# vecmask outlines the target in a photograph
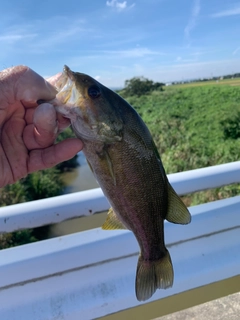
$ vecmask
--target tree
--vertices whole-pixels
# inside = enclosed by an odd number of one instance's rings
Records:
[[[166,84],[163,83],[155,82],[144,77],[135,77],[133,78],[125,81],[125,84],[124,91],[127,97],[128,96],[139,96],[147,94],[155,90],[163,91],[162,87]]]

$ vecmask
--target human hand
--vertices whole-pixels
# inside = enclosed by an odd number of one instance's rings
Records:
[[[57,144],[53,144],[60,130],[70,125],[69,121],[56,112],[53,106],[48,103],[44,103],[38,106],[37,100],[48,101],[55,98],[56,94],[56,89],[39,75],[29,68],[25,66],[19,66],[6,69],[0,72],[0,187],[13,183],[23,177],[32,172],[48,168],[71,158],[82,149],[83,145],[79,139],[72,138],[62,141]],[[49,80],[54,82],[54,76]]]

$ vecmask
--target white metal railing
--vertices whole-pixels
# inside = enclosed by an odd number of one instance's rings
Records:
[[[51,198],[18,204],[0,208],[0,233],[13,231],[30,228],[62,222],[67,219],[83,216],[88,216],[98,212],[108,210],[109,205],[100,188],[89,190]],[[240,161],[206,168],[199,169],[178,173],[168,175],[168,179],[178,194],[182,195],[202,190],[220,187],[224,185],[232,184],[240,181]]]
[[[37,320],[58,319],[77,320],[92,319],[142,304],[136,300],[134,290],[135,273],[139,249],[135,239],[130,231],[105,231],[98,228],[92,230],[0,251],[0,319],[9,320]],[[165,233],[166,243],[172,258],[175,274],[175,278],[173,288],[166,290],[158,290],[150,300],[146,303],[240,274],[240,196],[231,198],[191,207],[192,223],[186,226],[181,226],[165,222]],[[108,209],[108,203],[99,189],[88,191],[6,207],[0,209],[0,232],[6,232],[58,222],[77,216],[87,215]],[[240,182],[240,162],[228,164],[169,175],[169,179],[173,186],[179,194],[183,194],[236,182]]]

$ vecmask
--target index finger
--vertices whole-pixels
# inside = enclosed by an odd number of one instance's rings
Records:
[[[51,85],[55,86],[56,82],[58,81],[62,74],[61,72],[53,76],[51,76],[51,77],[46,79],[48,83],[49,82]]]
[[[16,99],[22,101],[24,105],[29,105],[33,106],[39,100],[47,100],[45,101],[51,100],[55,98],[57,92],[55,88],[51,84],[38,74],[28,67],[23,66],[15,67],[15,72],[18,76],[15,86],[16,90]]]

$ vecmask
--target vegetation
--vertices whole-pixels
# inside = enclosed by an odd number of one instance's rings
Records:
[[[233,85],[239,85],[240,79],[240,73],[237,73],[233,74],[226,75],[219,77],[220,76],[216,77],[216,76],[208,78],[203,78],[190,80],[180,81],[182,82],[177,81],[170,83],[173,85],[177,85],[177,86],[182,84],[187,85],[185,84],[192,85],[202,85],[217,84],[215,83],[221,84],[225,84],[227,83]]]
[[[77,156],[73,157],[73,158],[63,162],[57,165],[56,168],[62,172],[71,170],[79,165],[77,161]],[[75,135],[71,129],[69,128],[68,128],[60,134],[57,139],[57,143],[58,142],[62,141],[68,138],[75,137]]]
[[[229,139],[235,139],[233,140],[240,138],[240,113],[238,110],[237,112],[234,110],[230,117],[225,120],[226,121],[221,121],[221,123],[223,127],[224,133],[224,137],[226,140]]]
[[[56,196],[61,194],[63,190],[63,183],[59,174],[59,170],[55,168],[51,168],[46,170],[35,172],[22,179],[14,184],[7,186],[1,189],[0,194],[0,206],[4,206],[23,202],[36,200],[49,197]],[[36,238],[34,229],[30,229],[26,230],[20,231],[6,234],[0,234],[0,249],[2,249],[35,241],[39,240],[41,236]],[[43,229],[44,233],[46,231]]]
[[[234,86],[220,86],[216,85],[196,86],[190,86],[186,85],[181,87],[173,86],[166,87],[163,92],[153,91],[151,94],[139,96],[130,96],[126,98],[142,117],[151,132],[160,154],[167,173],[172,173],[220,164],[239,160],[240,140],[240,87]],[[240,185],[234,185],[198,193],[184,198],[188,205],[195,204],[231,196],[235,195],[240,193]]]
[[[137,96],[139,97],[143,95],[148,94],[155,90],[163,91],[162,87],[165,85],[164,83],[154,82],[153,81],[143,77],[135,77],[133,78],[125,81],[125,86],[123,90],[121,91],[121,95],[125,97],[133,96]]]

